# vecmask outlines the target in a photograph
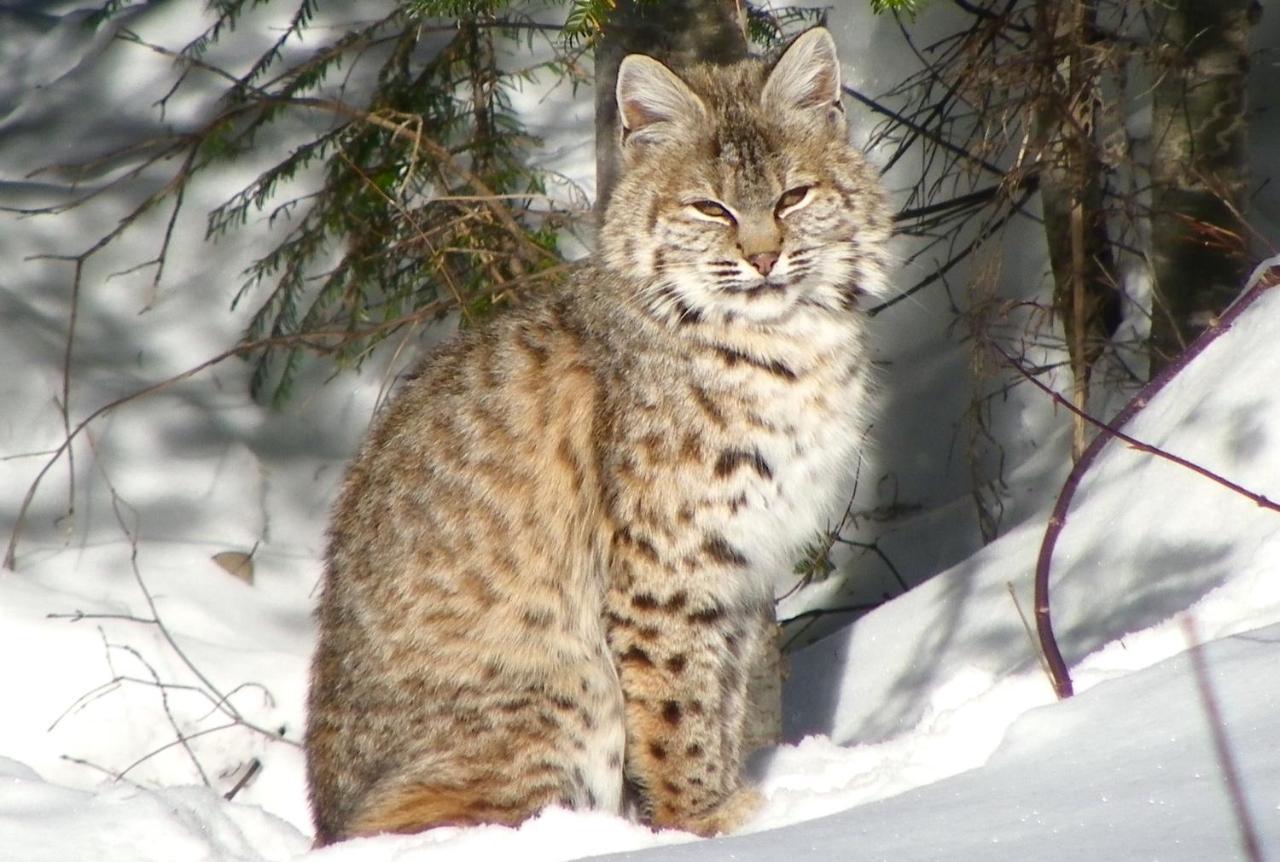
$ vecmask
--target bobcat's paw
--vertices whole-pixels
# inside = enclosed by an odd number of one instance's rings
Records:
[[[691,832],[704,837],[710,837],[732,832],[746,822],[760,807],[763,801],[759,793],[751,788],[740,788],[714,807],[700,814],[670,813],[666,817],[656,816],[652,823],[659,828],[671,828]]]

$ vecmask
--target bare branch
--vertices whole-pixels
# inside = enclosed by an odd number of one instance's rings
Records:
[[[1214,341],[1233,326],[1234,322],[1268,290],[1280,283],[1280,264],[1272,262],[1267,269],[1257,272],[1249,288],[1215,323],[1204,331],[1175,361],[1164,368],[1107,424],[1092,420],[1103,432],[1094,438],[1074,465],[1063,486],[1048,522],[1038,557],[1035,575],[1035,616],[1042,649],[1052,674],[1055,691],[1060,698],[1070,697],[1073,690],[1069,670],[1058,646],[1051,620],[1049,579],[1054,548],[1066,524],[1071,503],[1085,475],[1112,437],[1119,437],[1131,445],[1181,464],[1271,510],[1277,510],[1277,505],[1262,495],[1243,488],[1197,465],[1142,444],[1120,431],[1159,392]],[[1017,370],[1038,386],[1043,385],[1019,366],[1002,349],[994,348]],[[1075,407],[1062,399],[1058,402],[1073,411]]]
[[[74,440],[96,420],[122,405],[156,394],[234,357],[242,356],[267,347],[297,345],[305,345],[322,352],[332,350],[334,346],[321,343],[323,338],[331,338],[340,342],[392,331],[406,325],[434,318],[452,306],[452,299],[430,303],[414,311],[360,330],[319,330],[302,333],[273,336],[242,342],[184,371],[107,402],[91,412],[71,429],[70,433],[52,453],[30,484],[17,513],[3,561],[4,568],[15,570],[17,546],[30,506],[43,479],[68,450]],[[568,264],[560,264],[494,286],[479,296],[490,298],[510,290],[514,283],[536,281],[557,277],[568,268]]]

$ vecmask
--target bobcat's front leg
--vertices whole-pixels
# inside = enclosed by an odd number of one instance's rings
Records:
[[[680,562],[664,564],[651,547],[617,547],[634,541],[624,529],[621,542],[615,541],[615,580],[606,600],[610,645],[617,665],[626,708],[626,776],[641,789],[645,814],[654,826],[680,829],[706,836],[732,831],[752,814],[758,803],[755,792],[741,787],[742,739],[748,674],[760,633],[760,610],[717,597],[717,581],[731,575],[723,560],[711,559],[711,569],[679,573]]]

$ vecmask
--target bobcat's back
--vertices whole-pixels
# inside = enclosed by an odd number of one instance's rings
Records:
[[[647,822],[710,834],[737,826],[754,804],[739,782],[746,676],[761,637],[771,629],[773,579],[788,572],[799,548],[837,517],[864,424],[868,373],[859,297],[880,287],[889,219],[874,175],[845,141],[834,47],[826,31],[814,30],[799,38],[771,71],[756,63],[677,76],[648,57],[628,57],[618,73],[626,166],[602,228],[600,254],[567,284],[454,341],[430,357],[377,424],[349,473],[333,519],[310,701],[307,759],[320,844],[353,835],[485,822],[516,824],[549,804],[621,810],[625,778]]]

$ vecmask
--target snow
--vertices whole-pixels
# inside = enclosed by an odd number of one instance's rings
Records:
[[[407,350],[391,344],[354,377],[311,366],[295,400],[276,412],[247,399],[248,368],[232,359],[116,408],[93,422],[41,480],[19,534],[15,571],[0,574],[0,860],[371,860],[635,858],[717,860],[1154,859],[1176,862],[1242,858],[1241,803],[1269,856],[1280,857],[1280,751],[1273,742],[1280,705],[1280,516],[1181,468],[1113,442],[1083,481],[1054,556],[1053,615],[1078,696],[1057,702],[1021,618],[1032,616],[1031,576],[1052,503],[1066,471],[1067,426],[1060,411],[1024,386],[1006,408],[1010,501],[1003,536],[984,547],[975,537],[964,478],[945,463],[970,386],[942,304],[924,294],[878,319],[887,363],[883,444],[867,474],[900,476],[901,485],[873,493],[924,502],[881,543],[915,588],[793,654],[785,695],[786,744],[757,754],[749,767],[766,803],[742,834],[703,842],[597,813],[551,810],[517,829],[486,827],[368,838],[312,852],[300,746],[324,519],[342,469]],[[77,253],[114,225],[132,203],[121,191],[57,219],[0,214],[0,513],[0,542],[14,532],[23,498],[67,432],[96,408],[210,359],[235,341],[249,310],[227,311],[243,266],[270,238],[265,224],[213,247],[203,244],[201,214],[247,180],[242,172],[194,188],[166,278],[154,292],[149,271],[107,278],[152,256],[163,219],[155,216],[87,267],[67,389],[70,420],[60,413],[72,265],[33,255]],[[166,88],[168,62],[139,48],[122,60],[67,9],[36,14],[0,8],[0,82],[0,204],[48,204],[62,179],[26,175],[51,159],[71,159],[156,122],[149,102]],[[1140,414],[1126,431],[1277,500],[1280,496],[1280,349],[1275,340],[1280,291],[1269,291]],[[547,145],[547,163],[590,190],[589,90],[521,95]],[[841,11],[832,18],[851,75],[865,62],[881,82],[894,78],[887,25],[863,12]],[[148,39],[178,44],[195,25],[162,5],[130,19]],[[226,550],[252,554],[253,584],[231,577],[211,559]],[[1011,242],[1015,268],[1041,266],[1021,242]],[[192,122],[199,105],[175,103],[171,122]],[[1232,800],[1226,778],[1238,769],[1244,802]],[[835,578],[805,599],[837,596]]]

